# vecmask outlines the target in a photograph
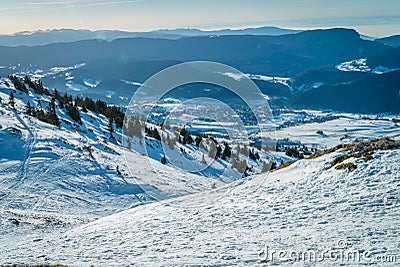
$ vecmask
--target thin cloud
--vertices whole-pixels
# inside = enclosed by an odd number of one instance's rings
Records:
[[[58,2],[30,2],[22,4],[24,5],[58,5],[67,4],[71,2],[64,1],[60,1]]]
[[[45,2],[30,2],[25,4],[30,5],[39,5],[44,6],[49,5],[47,6],[60,5],[68,5],[68,7],[82,7],[91,6],[106,5],[123,4],[140,2],[142,0],[126,0],[122,1],[105,1],[101,2],[93,1],[63,1],[49,2],[51,1]]]
[[[76,8],[90,7],[94,6],[115,5],[127,4],[141,2],[144,0],[125,0],[123,1],[105,1],[101,2],[89,1],[57,1],[53,2],[49,1],[45,2],[30,2],[22,3],[19,7],[1,8],[0,7],[0,11],[11,11],[22,12],[37,11],[54,10],[58,10]]]
[[[134,3],[143,1],[141,0],[127,0],[125,1],[120,1],[104,2],[94,3],[84,4],[76,5],[78,7],[97,6],[102,5],[110,5],[117,4],[121,4]]]

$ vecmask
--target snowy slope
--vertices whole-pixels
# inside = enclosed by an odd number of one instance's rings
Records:
[[[26,101],[35,104],[39,98],[45,109],[50,98],[31,93],[26,94],[16,91],[2,83],[0,94],[2,101],[0,105],[0,244],[8,244],[4,239],[9,231],[28,232],[36,229],[40,231],[54,227],[63,228],[93,220],[134,206],[154,201],[154,197],[161,199],[176,197],[210,189],[213,183],[220,184],[220,182],[164,165],[156,161],[151,162],[159,172],[158,174],[153,168],[142,168],[148,166],[151,159],[134,152],[123,151],[118,143],[110,141],[107,127],[109,119],[91,112],[82,113],[82,125],[73,122],[64,110],[56,109],[62,124],[61,128],[42,122],[24,113]],[[8,96],[11,90],[15,93],[16,110],[12,110],[8,105]],[[128,171],[125,158],[129,159],[132,169]],[[164,179],[164,183],[159,183],[161,173]],[[117,129],[114,134],[117,139],[120,133]],[[122,173],[118,175],[117,166]],[[15,230],[15,225],[22,226]],[[157,186],[152,181],[159,182]]]
[[[358,168],[352,171],[329,168],[330,163],[341,153],[337,152],[314,159],[298,161],[289,167],[274,172],[247,178],[225,185],[221,181],[189,173],[177,168],[159,163],[159,156],[164,152],[153,143],[152,159],[135,152],[124,151],[118,143],[110,140],[107,128],[108,120],[104,116],[89,112],[81,112],[83,124],[78,126],[62,109],[56,109],[62,123],[61,129],[24,114],[24,105],[29,100],[33,105],[40,99],[45,109],[50,99],[45,96],[19,93],[5,83],[3,79],[0,83],[0,192],[0,264],[23,264],[60,263],[75,266],[123,266],[127,264],[146,265],[248,265],[263,264],[268,255],[264,248],[304,251],[334,249],[340,239],[346,241],[349,247],[370,251],[373,256],[399,253],[400,198],[399,194],[400,150],[377,151],[371,160],[365,163],[363,158],[345,160],[357,164]],[[350,114],[342,115],[338,119],[283,128],[275,132],[278,138],[288,137],[306,144],[329,147],[345,141],[384,136],[399,138],[399,127],[393,117],[363,118]],[[192,145],[186,146],[177,143],[177,149],[170,153],[180,153],[182,148],[189,156],[198,157]],[[15,92],[16,110],[12,110],[6,103],[11,89]],[[317,265],[332,266],[332,262],[327,260]],[[223,161],[216,161],[215,170],[223,166]],[[317,129],[323,130],[324,134],[316,134]],[[116,130],[115,136],[119,138],[120,132]],[[210,190],[215,182],[216,189]],[[155,203],[154,198],[162,200]],[[125,165],[128,160],[130,169]]]
[[[231,265],[261,265],[271,259],[270,249],[303,252],[314,250],[320,253],[325,250],[345,251],[352,249],[370,252],[370,260],[375,263],[376,257],[392,254],[399,256],[400,228],[400,198],[399,193],[400,149],[384,151],[376,151],[372,160],[366,163],[363,159],[349,159],[359,166],[352,172],[328,168],[331,161],[340,154],[333,153],[310,160],[301,160],[287,168],[268,174],[265,181],[258,187],[251,180],[243,181],[212,191],[137,207],[98,220],[68,231],[44,236],[37,233],[23,238],[15,236],[9,246],[0,248],[1,263],[34,263],[41,262],[69,264],[73,266],[123,266],[127,264],[145,265],[182,265],[186,264],[222,266]],[[326,258],[316,266],[332,266],[342,263]],[[372,263],[363,260],[349,265],[367,265]],[[298,266],[309,265],[314,263],[297,262]],[[284,263],[274,259],[273,264]],[[294,264],[293,259],[286,264]]]

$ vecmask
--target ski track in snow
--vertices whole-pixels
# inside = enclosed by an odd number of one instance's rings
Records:
[[[26,178],[31,156],[32,151],[34,146],[36,142],[36,136],[31,130],[27,124],[22,120],[19,114],[15,111],[14,112],[15,116],[19,122],[25,129],[28,133],[28,139],[26,145],[25,154],[21,164],[20,170],[15,183],[8,188],[8,190],[12,189],[18,186],[23,183]]]

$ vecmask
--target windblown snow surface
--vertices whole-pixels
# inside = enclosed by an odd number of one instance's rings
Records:
[[[301,160],[289,167],[266,175],[239,182],[217,190],[136,207],[66,231],[56,231],[46,235],[33,231],[26,235],[19,235],[20,228],[14,228],[15,234],[3,236],[1,242],[8,245],[0,248],[2,263],[62,263],[74,266],[122,266],[127,264],[148,265],[182,265],[186,264],[222,266],[231,265],[261,265],[267,262],[305,265],[303,261],[275,259],[268,254],[272,249],[298,252],[334,250],[346,251],[351,249],[370,252],[369,257],[356,262],[349,261],[353,265],[367,265],[377,261],[380,256],[399,255],[400,243],[399,227],[400,223],[400,178],[400,150],[375,152],[374,159],[367,163],[360,159],[355,160],[359,167],[353,172],[331,169],[327,169],[336,154],[328,155],[312,160]],[[317,266],[332,266],[341,261],[324,258]]]

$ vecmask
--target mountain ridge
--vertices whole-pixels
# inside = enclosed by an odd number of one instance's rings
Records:
[[[53,43],[62,43],[96,39],[101,40],[110,41],[121,38],[135,38],[142,37],[146,38],[167,39],[175,40],[184,37],[220,35],[243,35],[247,34],[256,35],[270,35],[274,36],[302,32],[297,30],[292,30],[269,26],[253,28],[247,28],[235,30],[230,29],[214,30],[202,30],[193,28],[181,29],[163,29],[145,32],[136,32],[116,30],[97,30],[93,31],[89,30],[63,29],[41,30],[35,31],[27,31],[6,35],[0,35],[0,46],[32,46],[45,45]]]

